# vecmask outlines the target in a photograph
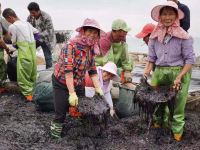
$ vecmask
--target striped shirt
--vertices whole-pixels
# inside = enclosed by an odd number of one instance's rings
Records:
[[[54,73],[55,77],[57,78],[59,82],[66,85],[66,83],[65,74],[68,73],[72,72],[73,74],[74,86],[82,85],[83,86],[85,85],[85,81],[84,79],[86,71],[88,71],[89,75],[92,75],[97,74],[94,58],[94,50],[80,44],[71,42],[67,45],[64,46],[61,51],[58,61],[55,66]]]
[[[163,66],[183,66],[186,64],[194,64],[195,62],[195,56],[193,48],[193,40],[192,38],[188,39],[182,39],[174,37],[172,37],[167,44],[160,43],[157,39],[150,39],[148,44],[149,50],[148,59],[150,62],[154,62],[156,65]]]

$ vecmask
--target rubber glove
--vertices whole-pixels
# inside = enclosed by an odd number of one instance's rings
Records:
[[[72,92],[74,93],[69,93],[69,98],[68,98],[70,106],[77,106],[78,104],[78,98],[76,94],[76,92]]]
[[[101,88],[99,87],[94,89],[96,90],[95,91],[98,95],[103,96],[104,94]]]
[[[132,76],[130,71],[125,71],[124,74],[124,81],[125,83],[130,82],[132,82]]]

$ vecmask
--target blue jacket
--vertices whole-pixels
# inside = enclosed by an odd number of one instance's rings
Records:
[[[190,11],[188,7],[187,5],[186,7],[186,5],[179,2],[178,3],[178,8],[183,11],[184,15],[184,18],[180,20],[180,25],[185,31],[189,31],[188,30],[190,27]]]

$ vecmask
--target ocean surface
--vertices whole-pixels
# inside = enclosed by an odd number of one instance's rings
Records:
[[[148,52],[148,48],[146,44],[144,43],[142,39],[138,39],[134,37],[132,37],[129,35],[127,35],[127,38],[128,48],[130,52],[139,52],[146,53]],[[193,38],[194,43],[193,44],[194,49],[195,53],[196,56],[200,56],[200,37],[195,37],[197,38]]]
[[[200,90],[200,70],[194,69],[192,71],[192,76],[190,84],[189,91],[193,91]],[[143,65],[136,65],[133,70],[133,82],[138,83],[140,82],[140,78],[142,77],[143,71],[145,66]],[[148,81],[150,82],[150,78]]]

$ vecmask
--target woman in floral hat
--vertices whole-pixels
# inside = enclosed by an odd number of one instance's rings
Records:
[[[76,31],[80,33],[74,38],[70,40],[69,44],[68,44],[62,48],[57,64],[55,65],[55,69],[52,78],[54,94],[54,98],[55,116],[54,120],[51,123],[51,134],[53,138],[60,138],[63,126],[63,123],[66,117],[66,112],[68,112],[70,106],[78,106],[78,97],[85,96],[85,81],[84,77],[87,70],[92,80],[95,88],[95,92],[103,97],[103,92],[98,81],[97,72],[94,59],[94,48],[99,39],[101,33],[103,32],[100,27],[96,20],[92,19],[86,19],[81,27],[77,28]]]
[[[151,12],[152,19],[158,22],[158,23],[155,29],[151,34],[148,46],[149,46],[148,62],[152,64],[155,63],[156,67],[152,77],[152,86],[166,85],[173,86],[178,92],[177,98],[175,102],[173,118],[172,117],[171,127],[174,137],[175,141],[180,141],[183,134],[183,130],[185,122],[184,111],[187,98],[188,90],[191,77],[191,70],[192,66],[195,62],[195,55],[193,49],[193,39],[189,36],[187,32],[182,29],[179,24],[179,20],[184,17],[184,13],[178,8],[177,4],[171,1],[167,1],[161,5],[158,5],[153,8]],[[168,109],[161,110],[161,106],[155,114],[154,121],[154,126],[159,127],[162,125],[167,125],[168,117]],[[145,75],[149,75],[153,65],[149,65],[149,68],[146,70]],[[163,111],[165,111],[164,115],[162,118],[161,113]]]

